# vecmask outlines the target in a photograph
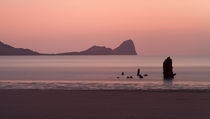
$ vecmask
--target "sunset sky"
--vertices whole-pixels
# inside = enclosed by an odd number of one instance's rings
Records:
[[[0,0],[0,40],[15,47],[30,48],[30,49],[44,53],[53,53],[84,50],[94,45],[104,45],[111,48],[116,48],[122,41],[132,38],[135,44],[138,54],[143,55],[209,55],[210,51],[210,0]]]

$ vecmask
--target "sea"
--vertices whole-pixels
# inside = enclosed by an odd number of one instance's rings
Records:
[[[197,57],[189,56],[172,56],[173,62],[173,71],[177,74],[174,79],[169,81],[163,80],[163,71],[162,67],[163,61],[168,57],[164,56],[103,56],[97,55],[99,56],[0,56],[0,89],[38,89],[43,90],[50,89],[73,90],[157,90],[180,90],[191,89],[195,90],[206,89],[210,89],[210,56],[201,56]],[[139,67],[142,75],[147,74],[142,80],[137,75],[137,70]],[[126,75],[121,75],[123,71]],[[134,78],[126,78],[131,76]]]

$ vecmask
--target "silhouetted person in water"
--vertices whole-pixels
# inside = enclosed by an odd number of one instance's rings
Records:
[[[143,78],[143,77],[140,73],[140,69],[138,67],[137,75],[139,78]]]
[[[173,73],[172,59],[170,57],[166,57],[168,58],[163,62],[163,71],[164,79],[167,79],[165,80],[169,79],[173,79],[176,74]]]
[[[121,75],[124,75],[124,72],[122,72]]]

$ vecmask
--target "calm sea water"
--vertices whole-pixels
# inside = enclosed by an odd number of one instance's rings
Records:
[[[172,57],[174,68],[174,72],[178,74],[173,81],[163,81],[162,70],[162,63],[166,57],[161,57],[129,56],[0,56],[0,89],[64,89],[75,90],[79,89],[83,90],[96,89],[143,89],[141,90],[155,89],[210,89],[210,57]],[[148,74],[148,76],[143,79],[139,79],[136,75],[137,71],[137,68],[140,68],[142,74]],[[133,79],[127,79],[126,76],[133,76]],[[121,72],[125,72],[125,76],[121,76]]]

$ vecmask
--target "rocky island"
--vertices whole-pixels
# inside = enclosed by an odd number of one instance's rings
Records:
[[[29,49],[17,48],[15,48],[6,44],[5,44],[2,42],[0,42],[0,55],[137,55],[134,43],[133,42],[131,39],[125,41],[116,48],[114,49],[108,48],[104,46],[93,46],[90,48],[86,50],[78,52],[68,52],[64,53],[50,54],[44,54],[33,51]]]

